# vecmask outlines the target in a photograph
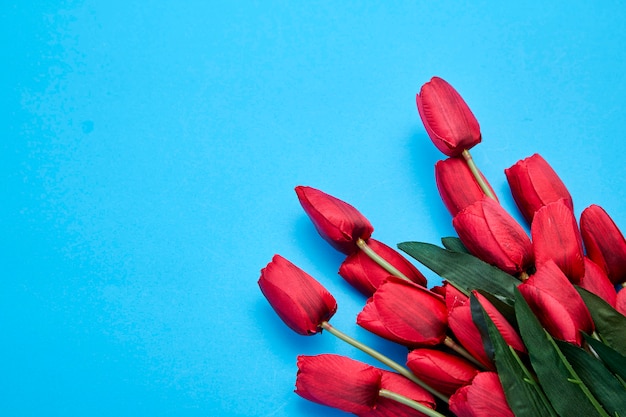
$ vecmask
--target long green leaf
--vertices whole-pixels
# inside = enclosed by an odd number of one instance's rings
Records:
[[[414,258],[437,274],[468,294],[475,289],[483,290],[496,296],[508,304],[512,306],[513,290],[520,282],[514,277],[493,266],[486,263],[470,254],[448,250],[431,244],[420,242],[402,242],[397,247]]]
[[[606,343],[608,345],[621,354],[626,356],[626,317],[618,312],[601,298],[594,294],[580,287],[576,287],[588,308],[592,316],[595,326],[597,332]]]
[[[443,246],[447,249],[455,252],[468,253],[470,252],[467,249],[460,240],[459,238],[453,237],[445,237],[441,239]]]
[[[516,352],[507,344],[495,325],[484,309],[481,306],[483,321],[488,329],[489,337],[495,353],[495,365],[509,405],[516,417],[557,417],[556,412],[532,374],[526,367]]]
[[[528,350],[531,364],[546,395],[557,413],[563,417],[578,416],[609,416],[572,368],[550,335],[545,331],[519,291],[515,288],[515,309],[520,330],[520,334]]]
[[[587,342],[605,364],[607,368],[613,372],[616,375],[621,378],[622,382],[626,381],[626,357],[603,343],[585,334],[583,334]]]
[[[559,348],[563,353],[572,367],[592,393],[604,407],[611,416],[626,416],[626,391],[617,378],[597,359],[584,350],[567,342],[557,341]]]

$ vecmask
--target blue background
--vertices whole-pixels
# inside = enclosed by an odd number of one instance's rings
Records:
[[[522,2],[387,2],[135,2],[62,1],[4,2],[0,12],[1,47],[0,216],[0,416],[280,416],[345,415],[308,402],[293,393],[297,354],[338,353],[373,362],[328,334],[308,338],[297,336],[281,323],[257,288],[258,271],[278,252],[318,278],[340,301],[334,325],[401,360],[403,350],[368,334],[353,323],[365,300],[335,274],[343,258],[319,237],[298,204],[293,186],[312,185],[353,204],[375,224],[374,237],[391,245],[412,239],[434,243],[454,231],[434,185],[433,164],[442,157],[427,138],[414,105],[415,92],[435,74],[446,79],[463,95],[482,125],[483,141],[472,154],[507,208],[518,217],[502,170],[538,151],[554,166],[574,197],[576,214],[594,202],[604,207],[622,229],[626,228],[624,177],[626,121],[626,8],[618,1]],[[433,286],[440,281],[422,268]]]

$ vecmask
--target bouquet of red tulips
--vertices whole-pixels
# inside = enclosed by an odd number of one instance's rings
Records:
[[[425,276],[398,251],[372,238],[373,226],[354,206],[314,188],[301,186],[295,188],[300,203],[321,236],[346,257],[338,272],[344,279],[369,298],[357,318],[358,325],[379,336],[407,347],[407,362],[402,365],[333,327],[329,322],[338,308],[334,297],[311,276],[278,254],[261,272],[259,287],[277,314],[292,329],[303,336],[327,332],[367,353],[386,369],[336,355],[299,356],[297,362],[296,393],[309,400],[361,416],[610,416],[626,416],[626,290],[619,291],[626,283],[626,241],[615,222],[596,204],[585,209],[577,222],[570,193],[550,165],[537,153],[504,170],[514,199],[530,228],[530,234],[500,205],[494,191],[473,162],[469,150],[481,141],[480,125],[459,93],[443,79],[435,77],[422,87],[416,105],[427,132],[437,148],[449,158],[435,163],[437,189],[451,214],[458,237],[442,238],[442,246],[419,242],[402,242],[397,247],[441,277],[443,285],[428,289]]]

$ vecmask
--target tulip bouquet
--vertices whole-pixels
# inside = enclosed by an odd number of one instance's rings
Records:
[[[417,108],[428,135],[447,159],[435,163],[436,184],[458,236],[442,238],[442,246],[421,242],[399,242],[398,248],[440,276],[443,284],[429,289],[424,275],[398,251],[371,237],[374,227],[354,206],[312,187],[298,186],[295,190],[302,207],[321,236],[346,257],[338,274],[369,298],[355,320],[364,329],[407,348],[406,364],[400,364],[330,325],[338,306],[333,296],[312,276],[277,254],[263,270],[257,284],[282,321],[299,334],[313,335],[326,331],[369,355],[385,367],[377,367],[333,354],[297,357],[296,393],[309,400],[361,416],[626,416],[626,290],[619,291],[626,281],[626,240],[616,224],[600,206],[592,205],[575,218],[572,198],[558,175],[538,153],[504,170],[514,199],[530,228],[530,234],[501,206],[491,186],[473,162],[469,150],[481,141],[479,124],[460,94],[444,80],[436,77],[422,87],[417,97]]]

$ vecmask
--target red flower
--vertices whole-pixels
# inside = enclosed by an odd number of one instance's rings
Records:
[[[362,251],[357,251],[346,258],[339,270],[339,274],[354,287],[367,296],[371,296],[375,291],[390,274]],[[420,285],[425,286],[427,282],[425,277],[405,258],[398,252],[383,243],[370,238],[366,243],[370,248],[414,282]]]
[[[429,408],[434,409],[436,404],[433,396],[427,391],[401,375],[392,372],[381,370],[382,374],[381,385],[381,389],[385,389],[421,403]],[[375,408],[367,412],[359,414],[359,417],[414,417],[423,416],[423,414],[394,400],[383,397],[379,397]]]
[[[554,337],[580,346],[582,338],[580,331],[590,334],[594,328],[591,317],[581,297],[567,278],[553,261],[547,261],[536,270],[538,271],[518,287],[528,304],[547,331]]]
[[[470,252],[482,260],[498,267],[507,273],[514,274],[522,272],[532,265],[533,255],[531,242],[524,230],[498,203],[490,198],[486,197],[470,205],[456,215],[453,220],[453,225],[463,243]]]
[[[373,231],[372,225],[357,209],[345,202],[312,187],[297,186],[295,190],[302,207],[313,223],[320,235],[339,251],[349,255],[357,250],[356,241],[360,239],[367,240]]]
[[[420,116],[427,132],[436,147],[447,156],[455,156],[461,154],[464,150],[469,149],[481,141],[480,128],[478,122],[465,102],[456,90],[444,80],[438,77],[433,77],[430,82],[424,84],[416,98],[417,105]]]
[[[530,157],[519,161],[505,171],[506,176],[514,199],[518,207],[525,218],[530,223],[533,218],[535,212],[545,205],[563,199],[566,205],[573,211],[573,202],[568,190],[551,166],[539,154],[535,154]]]
[[[421,380],[434,389],[443,394],[449,396],[453,394],[459,388],[470,383],[478,371],[471,363],[455,355],[432,349],[421,348],[411,351],[408,356],[407,363],[408,368]]]
[[[329,354],[313,356],[298,356],[297,364],[298,368],[295,393],[308,400],[355,414],[367,413],[375,407],[381,386],[382,374],[381,370],[366,364],[341,356]]]
[[[588,257],[604,269],[611,281],[615,284],[626,282],[626,241],[623,235],[617,226],[604,209],[596,205],[591,205],[582,212],[580,223],[582,236],[587,252]]]
[[[626,290],[622,289],[617,293],[616,298],[616,302],[615,306],[616,310],[622,314],[622,315],[626,316]]]
[[[506,319],[499,310],[497,310],[489,300],[481,294],[476,291],[471,292],[483,308],[507,344],[520,353],[526,353],[527,350],[521,338],[515,329]]]
[[[601,298],[609,304],[614,307],[616,306],[616,298],[617,294],[613,285],[604,271],[595,263],[585,256],[584,260],[585,266],[585,274],[578,284],[581,287],[593,293]]]
[[[435,166],[435,175],[437,187],[440,195],[446,207],[451,214],[453,216],[471,204],[483,198],[485,194],[474,177],[465,161],[462,158],[454,157],[442,161],[438,161]],[[487,180],[483,175],[483,180],[488,184]],[[493,189],[488,185],[494,195]]]
[[[470,385],[465,386],[459,389],[455,394],[450,397],[449,406],[450,410],[458,417],[514,417],[513,413],[509,407],[501,384],[498,375],[493,372],[482,372],[475,377]]]
[[[467,301],[466,303],[457,305],[448,311],[448,322],[451,330],[458,341],[471,355],[487,369],[495,369],[494,364],[485,351],[481,333],[473,321],[470,303]]]
[[[404,345],[413,347],[422,346],[432,346],[440,343],[446,338],[447,322],[447,313],[445,304],[442,297],[418,285],[396,277],[389,277],[367,302],[364,308],[357,317],[357,324],[382,337]]]
[[[554,261],[567,277],[574,283],[578,283],[585,273],[582,241],[575,217],[571,210],[563,200],[558,200],[537,210],[531,224],[531,231],[536,267],[540,266],[548,260]]]
[[[319,325],[333,316],[337,309],[337,304],[333,296],[318,282],[308,274],[284,258],[279,255],[275,255],[270,263],[262,270],[258,284],[262,292],[281,319],[293,330],[302,335],[311,335],[320,331]]]

